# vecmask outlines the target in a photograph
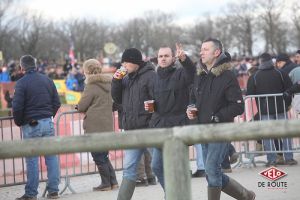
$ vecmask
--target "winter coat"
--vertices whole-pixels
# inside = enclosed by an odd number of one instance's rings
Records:
[[[78,81],[73,74],[69,74],[67,77],[66,81],[66,85],[67,89],[74,91],[77,91],[78,89]]]
[[[24,125],[28,123],[32,120],[36,120],[53,117],[55,116],[61,104],[58,95],[56,88],[54,84],[53,80],[44,75],[39,73],[35,70],[30,70],[20,79],[17,82],[15,86],[15,91],[12,104],[13,114],[15,123],[19,126]]]
[[[257,71],[251,76],[249,78],[247,85],[247,95],[253,95],[274,94],[282,93],[286,90],[292,86],[292,82],[286,73],[282,71],[277,69],[271,64],[263,64],[259,66]],[[274,97],[255,99],[258,106],[259,112],[263,115],[271,114],[282,113],[287,110],[291,103],[291,99],[285,101],[285,105],[284,105],[282,96],[274,98]]]
[[[182,67],[179,68],[174,65],[165,68],[157,67],[157,73],[155,79],[154,85],[154,89],[155,111],[151,119],[150,126],[151,128],[180,126],[188,124],[189,121],[187,117],[186,112],[187,106],[189,102],[189,87],[192,83],[196,70],[196,68],[190,59],[187,57],[185,61],[181,63]]]
[[[293,84],[298,83],[296,82],[300,81],[300,66],[296,66],[298,67],[293,68],[288,75],[289,75],[290,78]]]
[[[85,133],[102,132],[108,132],[113,130],[112,102],[111,93],[111,86],[112,74],[104,74],[93,74],[86,77],[86,84],[80,100],[78,104],[78,111],[85,113],[83,124],[83,128]]]
[[[238,115],[242,114],[244,110],[244,104],[241,91],[237,80],[233,72],[231,71],[232,67],[230,63],[230,58],[225,55],[226,54],[221,54],[216,61],[216,63],[209,72],[204,65],[199,68],[195,78],[191,96],[192,98],[191,102],[195,102],[196,106],[198,109],[198,122],[202,124],[211,123],[212,116],[217,116],[221,122],[233,122],[234,118]]]
[[[294,68],[298,67],[298,65],[289,60],[290,61],[285,62],[287,63],[279,70],[285,72],[287,74],[289,74]]]
[[[10,82],[10,76],[8,72],[7,71],[5,72],[0,73],[0,82]]]
[[[125,130],[140,129],[149,127],[149,122],[152,114],[144,110],[144,101],[153,99],[153,88],[155,75],[154,66],[150,62],[146,62],[140,66],[137,72],[131,73],[127,75],[121,80],[113,78],[112,85],[112,97],[115,103],[122,105],[123,110],[122,121],[122,125]]]

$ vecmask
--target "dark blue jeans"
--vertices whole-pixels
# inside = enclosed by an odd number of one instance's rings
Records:
[[[31,126],[28,124],[24,125],[21,127],[24,139],[39,138],[53,137],[55,134],[53,122],[51,118],[47,118],[38,120],[38,124],[35,126]],[[38,193],[39,177],[39,159],[38,155],[33,157],[25,157],[26,162],[27,178],[27,182],[25,188],[25,194],[30,197],[36,197]],[[58,161],[58,157],[55,155],[45,156],[45,161],[47,168],[47,178],[48,176],[47,185],[47,191],[50,193],[57,192],[59,191],[58,187],[60,180],[60,174]]]
[[[222,169],[230,169],[231,167],[229,157],[231,156],[236,152],[234,146],[231,144],[230,143],[228,150],[228,152],[223,161],[221,165],[222,167]]]
[[[108,154],[108,152],[91,152],[91,154],[93,158],[93,160],[97,166],[100,165],[100,166],[104,164],[108,163],[109,159]]]
[[[225,187],[229,181],[229,177],[222,172],[221,168],[221,164],[223,161],[228,152],[229,145],[230,144],[225,142],[222,142],[218,143],[212,143],[202,144],[203,152],[203,160],[204,158],[206,176],[209,188],[210,187]]]

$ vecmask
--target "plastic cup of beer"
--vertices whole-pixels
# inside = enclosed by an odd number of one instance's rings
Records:
[[[198,114],[198,110],[195,104],[191,104],[187,106],[188,111],[192,114],[193,118],[196,118]]]
[[[154,111],[154,100],[148,100],[143,102],[145,103],[143,104],[148,105],[148,110],[146,110],[150,113],[153,113]]]
[[[123,79],[123,78],[127,73],[127,71],[125,67],[123,66],[121,66],[120,69],[117,70],[118,73],[117,76],[114,77],[118,79]]]
[[[120,67],[120,72],[122,76],[122,79],[127,73],[127,69],[123,66]]]

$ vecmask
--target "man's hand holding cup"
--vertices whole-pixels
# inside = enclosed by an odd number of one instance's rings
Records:
[[[186,113],[189,119],[192,120],[197,118],[198,114],[198,110],[195,104],[191,104],[187,106],[187,108]]]
[[[127,73],[127,72],[126,68],[122,66],[122,67],[115,72],[113,76],[113,78],[118,79],[120,80],[124,78],[124,77]]]
[[[149,111],[147,112],[152,113],[154,112],[154,100],[146,100],[148,101],[144,101],[144,105],[145,111]]]

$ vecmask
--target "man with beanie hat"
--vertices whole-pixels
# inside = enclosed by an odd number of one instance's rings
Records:
[[[140,65],[143,63],[142,55],[140,51],[138,49],[134,48],[128,48],[130,49],[126,49],[122,55],[121,62],[122,63],[127,62],[135,64]]]
[[[12,104],[13,114],[14,120],[16,125],[21,127],[23,136],[23,139],[51,137],[55,135],[53,122],[53,118],[56,114],[61,104],[58,95],[54,82],[46,76],[37,72],[36,63],[36,59],[30,55],[21,56],[20,63],[21,69],[25,71],[25,75],[20,79],[16,83],[14,96]],[[39,157],[37,156],[24,158],[26,159],[27,177],[27,182],[25,188],[25,194],[21,197],[15,200],[33,200],[37,199],[39,180]],[[52,155],[50,156],[45,156],[45,162],[47,166],[47,175],[48,179],[47,184],[47,192],[48,190],[47,198],[51,199],[55,199],[59,198],[58,194],[59,174],[58,156]]]
[[[292,70],[298,66],[298,65],[292,62],[287,54],[283,53],[279,54],[278,55],[276,58],[276,67],[280,70],[284,72],[289,75],[289,74]]]
[[[247,95],[258,95],[275,94],[282,93],[293,85],[290,79],[287,74],[283,71],[276,69],[273,64],[271,55],[267,53],[263,53],[259,58],[259,63],[258,70],[252,75],[249,78],[247,86]],[[287,109],[291,103],[291,98],[289,98],[284,101],[282,96],[278,96],[274,97],[267,97],[255,98],[258,109],[259,116],[258,118],[262,120],[274,120],[287,119]],[[271,139],[264,139],[263,141],[264,151],[277,151],[273,144],[278,141]],[[276,163],[276,153],[267,153],[267,167],[276,165],[278,161]],[[292,165],[297,163],[293,158],[293,154],[290,152],[284,154],[285,163]],[[282,139],[282,150],[289,150],[292,148],[291,143],[291,139]]]
[[[149,62],[143,62],[141,52],[135,48],[129,48],[124,51],[121,61],[122,62],[122,66],[126,68],[127,73],[124,77],[124,71],[120,69],[116,71],[113,78],[111,92],[112,97],[115,103],[122,105],[123,110],[122,125],[124,130],[130,130],[148,128],[150,119],[152,114],[144,110],[144,101],[153,99],[153,88],[155,76],[154,66]],[[125,157],[123,175],[123,179],[119,191],[117,200],[130,200],[133,194],[135,188],[137,175],[137,167],[141,158],[141,157],[146,149],[131,149],[125,150]]]

